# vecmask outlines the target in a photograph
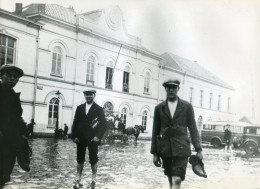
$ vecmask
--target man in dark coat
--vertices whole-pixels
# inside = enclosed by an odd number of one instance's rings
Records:
[[[84,165],[85,159],[86,147],[88,147],[89,155],[89,163],[91,164],[92,174],[92,182],[90,183],[90,187],[93,188],[95,187],[97,169],[98,155],[97,157],[98,151],[98,145],[104,134],[106,130],[105,119],[103,108],[102,108],[94,102],[95,95],[96,91],[94,90],[87,90],[83,92],[86,100],[86,103],[79,105],[76,110],[74,120],[72,127],[72,137],[73,141],[77,144],[77,178],[74,184],[75,187],[81,186],[81,177]]]
[[[165,175],[167,175],[169,182],[170,188],[180,188],[182,182],[185,178],[186,170],[187,166],[188,158],[191,154],[191,150],[190,145],[191,141],[195,148],[197,155],[201,161],[203,159],[200,138],[196,125],[193,108],[191,104],[181,99],[176,95],[179,90],[180,81],[176,79],[171,79],[164,82],[163,85],[165,88],[167,95],[167,100],[159,104],[155,107],[154,114],[153,128],[152,137],[151,152],[153,155],[153,161],[156,166],[161,166],[161,162],[160,158],[162,158],[164,171]]]
[[[22,137],[25,137],[27,129],[26,124],[23,120],[21,116],[22,116],[22,109],[20,99],[20,93],[16,93],[13,89],[19,81],[19,78],[23,76],[23,70],[13,65],[3,65],[0,70],[1,77],[0,90],[0,188],[2,188],[5,183],[10,181],[10,176],[16,161],[17,152],[20,148],[22,141]],[[29,167],[26,168],[29,169]]]
[[[231,137],[232,133],[230,129],[230,125],[228,124],[227,123],[226,128],[224,134],[225,147],[225,151],[229,150],[233,153],[231,145]]]

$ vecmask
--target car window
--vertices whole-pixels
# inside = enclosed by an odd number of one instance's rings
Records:
[[[260,128],[257,128],[256,133],[258,135],[260,135]]]

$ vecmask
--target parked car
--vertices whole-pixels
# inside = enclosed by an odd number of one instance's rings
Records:
[[[204,142],[209,143],[215,147],[220,147],[218,146],[224,145],[225,141],[224,140],[224,136],[225,126],[229,124],[232,133],[231,138],[232,143],[235,148],[238,148],[242,146],[243,144],[244,127],[246,126],[250,126],[252,125],[244,122],[215,121],[210,121],[212,122],[207,122],[203,124],[203,127],[201,132],[201,136],[202,142]]]
[[[255,154],[257,153],[259,148],[260,148],[260,126],[246,126],[245,128],[244,126],[243,141],[243,147],[246,153],[251,154]]]

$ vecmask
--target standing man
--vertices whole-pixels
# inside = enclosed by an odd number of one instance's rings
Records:
[[[197,153],[197,157],[202,160],[203,159],[201,143],[200,142],[200,137],[196,125],[193,108],[191,104],[181,99],[177,95],[179,89],[180,81],[176,79],[171,79],[164,82],[163,85],[165,88],[167,95],[167,100],[159,104],[155,108],[154,113],[153,130],[152,137],[151,152],[153,155],[153,161],[155,165],[159,167],[161,166],[161,162],[160,158],[162,158],[162,161],[165,175],[167,175],[169,181],[170,189],[180,189],[181,183],[185,178],[186,170],[187,166],[188,158],[191,154],[190,142],[190,138],[195,149]],[[190,131],[188,135],[187,129]]]
[[[15,164],[18,151],[21,149],[22,142],[22,138],[26,138],[27,133],[26,125],[23,120],[21,116],[22,116],[22,109],[20,99],[20,93],[16,93],[13,89],[19,81],[19,78],[23,76],[23,70],[13,65],[3,65],[0,69],[0,75],[1,79],[0,86],[0,188],[4,187],[4,184],[10,181],[10,176],[12,172],[13,168]],[[28,165],[24,165],[22,168],[27,171],[30,169]]]
[[[73,124],[72,129],[72,137],[73,141],[77,144],[77,178],[74,184],[74,188],[82,186],[81,181],[81,177],[85,161],[86,147],[88,147],[89,157],[89,163],[91,164],[92,176],[92,181],[89,186],[89,188],[95,188],[97,168],[98,156],[97,157],[98,151],[98,145],[106,130],[105,119],[103,108],[102,108],[94,102],[95,95],[96,91],[94,90],[87,90],[83,92],[86,100],[86,103],[79,105],[76,110]]]
[[[64,127],[63,134],[63,138],[67,138],[68,130],[69,130],[67,124],[65,122]]]
[[[28,130],[30,139],[31,138],[33,138],[34,126],[36,123],[35,124],[34,119],[31,119],[31,121],[28,125]]]
[[[232,133],[230,129],[230,125],[228,124],[227,123],[226,128],[224,134],[225,148],[226,153],[228,149],[229,150],[232,152],[234,151],[232,151],[231,142],[231,137]]]

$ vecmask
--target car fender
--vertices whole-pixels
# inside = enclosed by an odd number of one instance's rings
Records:
[[[210,142],[214,139],[216,139],[220,141],[220,143],[224,143],[223,142],[220,137],[216,136],[215,136],[211,138]]]
[[[258,148],[258,143],[254,140],[252,139],[248,139],[243,143],[243,147],[247,142],[253,142]]]

